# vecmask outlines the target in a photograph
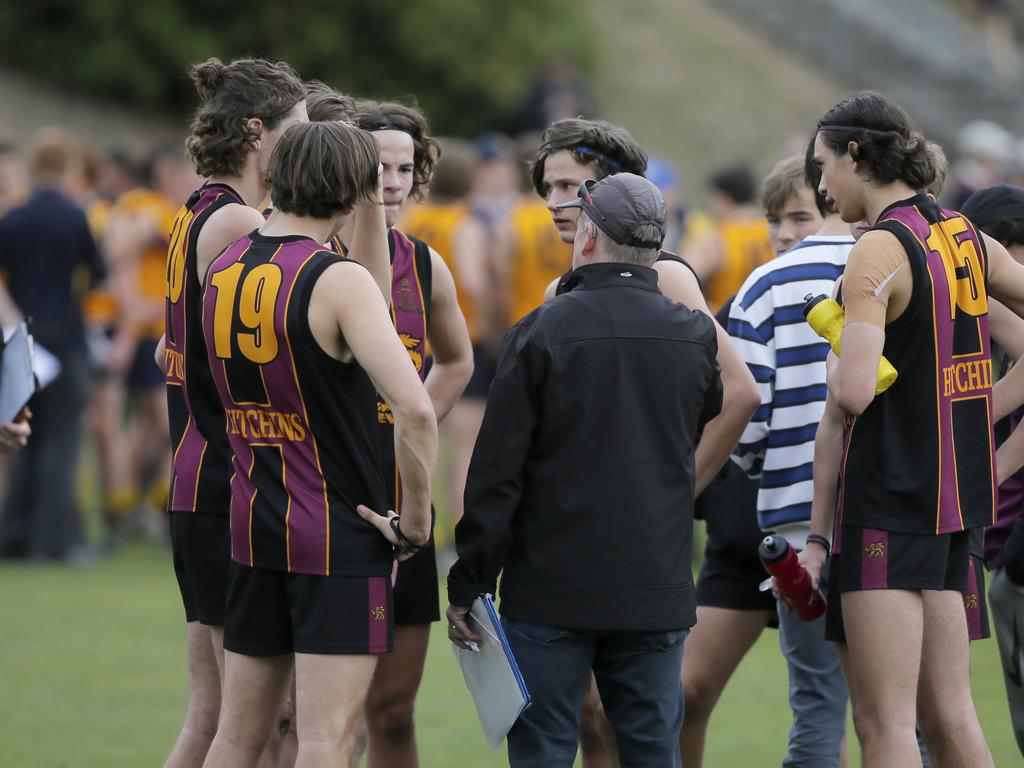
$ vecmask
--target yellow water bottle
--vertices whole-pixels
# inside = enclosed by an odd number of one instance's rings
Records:
[[[803,313],[808,323],[817,334],[829,342],[834,353],[838,356],[840,352],[840,338],[845,319],[844,309],[834,300],[823,294],[816,296],[809,294],[805,296]],[[879,363],[877,384],[875,394],[879,395],[888,389],[896,380],[898,373],[889,361],[883,356]]]

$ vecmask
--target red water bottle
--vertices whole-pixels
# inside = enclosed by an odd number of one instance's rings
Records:
[[[796,552],[783,536],[769,535],[762,540],[758,550],[763,567],[775,578],[775,586],[781,598],[794,615],[805,621],[813,621],[820,617],[826,610],[826,601],[821,591],[812,587],[811,579],[805,568],[799,562]]]

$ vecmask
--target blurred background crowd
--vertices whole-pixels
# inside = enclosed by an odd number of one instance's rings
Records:
[[[646,0],[642,3],[460,0],[299,1],[241,9],[233,4],[191,0],[52,2],[0,6],[0,228],[33,210],[47,226],[74,228],[75,208],[87,223],[88,237],[70,239],[60,255],[37,252],[30,241],[0,251],[0,264],[13,305],[0,307],[3,321],[29,316],[38,342],[56,355],[63,367],[28,448],[5,462],[0,557],[92,561],[131,535],[163,536],[169,459],[163,377],[152,358],[163,329],[167,237],[174,214],[198,181],[182,150],[182,137],[194,97],[185,73],[190,61],[253,54],[289,60],[302,73],[353,95],[417,101],[442,139],[442,160],[425,201],[410,207],[399,227],[430,242],[451,267],[482,371],[494,359],[506,329],[541,302],[545,286],[569,266],[571,248],[560,242],[550,214],[530,182],[528,167],[545,125],[566,117],[604,118],[626,126],[652,156],[647,174],[666,194],[671,224],[665,245],[695,265],[714,309],[735,292],[751,269],[773,256],[760,199],[761,178],[779,159],[803,151],[812,122],[837,97],[862,86],[885,90],[910,109],[950,156],[951,168],[942,203],[955,209],[973,190],[999,182],[1024,183],[1024,100],[1021,95],[1024,0],[721,0]],[[487,394],[471,390],[445,423],[448,473],[439,484],[440,540],[445,543],[461,510],[461,487]]]

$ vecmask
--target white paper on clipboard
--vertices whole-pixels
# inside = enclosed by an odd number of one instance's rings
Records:
[[[492,748],[497,749],[521,713],[530,703],[530,696],[520,673],[489,595],[481,595],[474,603],[467,619],[473,629],[478,630],[483,639],[478,652],[464,650],[453,644],[453,650],[473,699],[486,737]]]
[[[38,384],[38,389],[42,389],[46,387],[56,379],[61,371],[61,364],[59,360],[55,355],[45,348],[33,341],[32,347],[33,351],[33,366]]]
[[[37,384],[34,368],[34,357],[31,337],[28,333],[25,323],[20,323],[5,339],[0,359],[0,421],[10,422],[15,419],[37,390]]]

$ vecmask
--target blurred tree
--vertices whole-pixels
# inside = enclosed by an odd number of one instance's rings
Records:
[[[592,56],[594,32],[583,3],[560,0],[301,0],[244,5],[228,0],[35,0],[31,2],[0,2],[0,64],[75,90],[83,90],[131,103],[183,112],[195,105],[195,95],[186,73],[189,64],[215,55],[226,61],[246,54],[290,61],[304,78],[320,79],[346,92],[362,96],[400,98],[414,94],[438,131],[466,135],[507,126],[537,71],[554,55],[570,57],[586,72]]]

